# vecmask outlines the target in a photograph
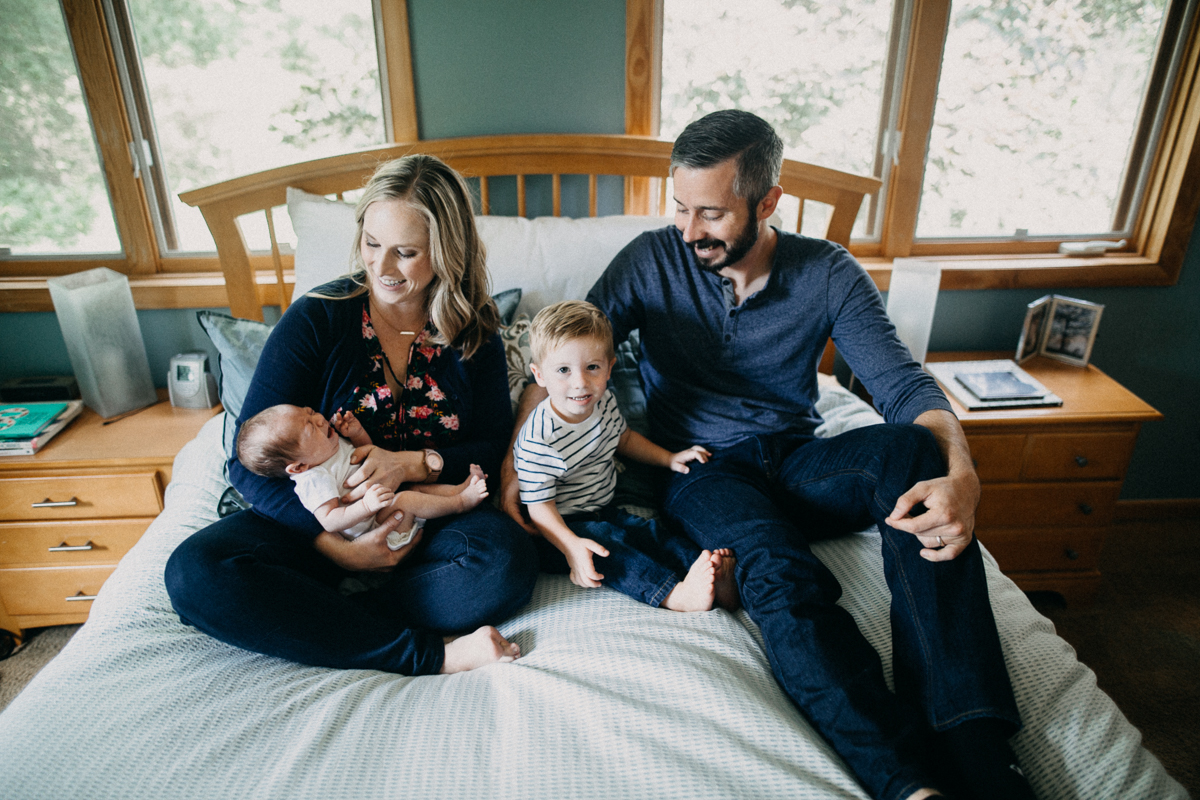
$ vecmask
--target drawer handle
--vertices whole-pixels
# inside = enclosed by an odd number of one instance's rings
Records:
[[[31,508],[45,508],[72,507],[78,505],[77,498],[73,497],[67,501],[52,501],[48,498],[47,498],[41,502],[32,503]]]
[[[1065,551],[1065,556],[1070,560],[1078,560],[1079,556],[1078,552],[1071,548],[1067,548]]]
[[[1076,456],[1074,459],[1076,464],[1080,467],[1086,467],[1089,463],[1087,458],[1083,456]]]
[[[68,602],[79,601],[91,601],[97,599],[98,595],[84,595],[81,590],[77,595],[64,598],[64,600]]]
[[[77,546],[70,546],[63,542],[58,546],[48,548],[48,552],[63,552],[86,551],[90,551],[94,549],[93,542],[89,540],[85,545]]]
[[[1080,503],[1078,506],[1079,509],[1083,514],[1088,515],[1092,514],[1094,509],[1090,504],[1084,503]]]

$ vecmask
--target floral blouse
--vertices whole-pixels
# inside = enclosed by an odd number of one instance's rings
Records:
[[[459,428],[459,418],[450,400],[434,379],[432,366],[442,355],[443,347],[429,342],[436,330],[430,322],[419,332],[410,349],[404,390],[398,401],[386,381],[386,370],[391,368],[371,322],[368,307],[364,304],[362,315],[362,334],[368,354],[368,373],[354,389],[352,399],[344,408],[352,411],[376,444],[390,450],[419,450],[427,447],[437,449],[453,442],[455,433]],[[393,369],[397,377],[405,372]]]

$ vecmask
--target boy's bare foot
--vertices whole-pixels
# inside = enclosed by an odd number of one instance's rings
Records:
[[[483,626],[472,633],[461,637],[447,637],[444,660],[441,673],[448,674],[472,670],[493,663],[509,663],[520,657],[520,649],[518,645],[505,639],[494,626]]]
[[[714,551],[711,558],[715,568],[715,605],[730,611],[736,611],[740,606],[740,599],[736,583],[734,579],[734,569],[736,565],[736,559],[729,548],[722,548]]]
[[[710,551],[704,550],[690,568],[686,577],[673,588],[661,605],[670,610],[688,612],[707,611],[712,609],[715,596],[715,586],[716,568]]]

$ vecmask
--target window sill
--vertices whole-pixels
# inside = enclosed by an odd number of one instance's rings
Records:
[[[923,259],[939,263],[943,266],[942,290],[1032,289],[1113,286],[1166,286],[1175,283],[1175,276],[1151,259],[1125,254],[1083,258],[1042,254],[1032,255],[927,257]],[[142,309],[227,308],[229,304],[222,274],[208,273],[162,273],[152,276],[129,276],[136,308]],[[0,278],[0,312],[52,311],[53,307],[45,279],[32,278]],[[861,262],[881,290],[886,291],[890,281],[892,259],[862,256]],[[258,290],[263,305],[278,305],[279,297],[274,271],[260,270],[255,273]],[[294,275],[289,269],[285,274],[285,290],[290,298]]]

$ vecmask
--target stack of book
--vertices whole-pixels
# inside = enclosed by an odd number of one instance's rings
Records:
[[[35,402],[0,404],[0,456],[33,455],[80,413],[83,407],[82,399],[56,402]]]
[[[968,410],[1041,406],[1061,406],[1064,401],[1011,360],[996,360],[941,362],[928,362],[925,367],[961,405]]]

